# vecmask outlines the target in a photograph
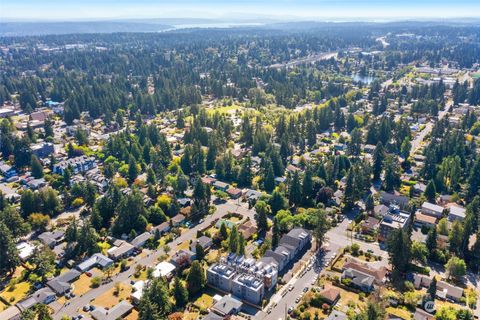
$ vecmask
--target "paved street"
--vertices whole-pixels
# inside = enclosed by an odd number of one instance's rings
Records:
[[[116,282],[128,282],[135,271],[135,266],[139,264],[142,265],[155,266],[160,256],[164,254],[163,250],[154,250],[156,251],[144,250],[150,253],[146,256],[140,257],[136,257],[128,270],[113,276],[112,281],[97,288],[92,289],[82,296],[78,296],[68,301],[66,305],[60,307],[57,302],[53,302],[50,306],[54,308],[55,312],[53,319],[61,319],[64,314],[71,316],[77,315],[82,308],[96,298],[114,287]],[[204,222],[195,227],[187,230],[169,244],[172,254],[174,253],[176,246],[183,242],[196,238],[197,230],[207,227],[216,219],[218,219],[230,212],[236,212],[252,219],[254,215],[254,209],[249,210],[247,204],[232,200],[230,200],[222,204],[216,205],[217,209],[213,214],[206,217]]]
[[[410,155],[413,156],[417,150],[421,147],[423,142],[428,134],[430,134],[433,128],[434,124],[434,122],[430,121],[428,122],[427,122],[424,129],[412,140],[411,145],[411,150]],[[453,105],[453,101],[449,99],[445,105],[445,106],[444,110],[438,112],[438,119],[440,120],[444,118],[448,112],[449,108]]]

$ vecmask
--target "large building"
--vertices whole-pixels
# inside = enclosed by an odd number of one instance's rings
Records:
[[[257,305],[261,304],[266,291],[273,289],[277,283],[278,273],[277,265],[275,261],[267,259],[263,259],[258,261],[252,258],[246,259],[242,256],[238,256],[231,253],[227,259],[223,259],[218,263],[211,266],[207,271],[207,283],[211,286],[216,288],[224,292],[230,292],[238,298],[246,302]]]
[[[378,239],[379,241],[383,241],[387,240],[391,232],[396,229],[405,229],[410,221],[411,217],[411,214],[405,211],[401,211],[398,206],[394,205],[390,205],[389,210],[385,215],[382,220],[380,224]]]
[[[269,257],[274,259],[276,261],[279,271],[283,271],[287,266],[290,262],[294,261],[298,254],[304,250],[311,242],[311,234],[306,230],[302,228],[295,228],[280,238],[279,245],[275,250],[267,250],[264,257]]]

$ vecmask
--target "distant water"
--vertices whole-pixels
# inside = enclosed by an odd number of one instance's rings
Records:
[[[351,75],[352,80],[356,82],[361,82],[365,84],[370,84],[377,78],[375,77],[370,75],[366,75],[354,74],[355,75]]]
[[[173,28],[171,28],[161,31],[168,31],[186,29],[219,29],[228,28],[245,27],[249,27],[262,26],[265,24],[261,23],[236,23],[232,22],[234,23],[210,23],[186,24],[173,25]]]

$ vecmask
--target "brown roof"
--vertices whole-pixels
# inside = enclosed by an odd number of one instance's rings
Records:
[[[379,219],[373,217],[369,217],[363,224],[362,227],[365,228],[369,229],[373,229],[379,225],[380,221]]]
[[[381,283],[383,282],[385,278],[387,273],[387,269],[383,267],[378,269],[374,269],[368,266],[358,262],[355,259],[347,258],[347,260],[343,267],[345,269],[343,270],[350,268],[355,270],[360,271],[374,277],[377,283]]]
[[[256,233],[257,229],[253,224],[252,221],[249,220],[238,227],[238,231],[242,233],[242,234],[245,239],[249,239],[252,235]]]
[[[231,187],[231,189],[230,187],[227,191],[228,194],[232,195],[236,195],[241,194],[242,191],[240,189]]]
[[[426,223],[435,225],[437,221],[437,218],[433,216],[426,215],[420,212],[418,212],[417,211],[415,220],[422,223]]]
[[[332,287],[330,287],[320,292],[321,297],[325,300],[331,303],[333,303],[339,298],[340,294],[340,290],[336,288]]]
[[[180,209],[180,213],[185,216],[189,216],[191,212],[191,206],[188,206]]]

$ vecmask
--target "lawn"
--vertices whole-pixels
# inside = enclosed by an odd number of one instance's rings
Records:
[[[407,310],[400,308],[389,307],[385,309],[388,313],[398,317],[402,319],[411,319],[411,313]]]
[[[104,293],[95,299],[92,303],[93,305],[97,306],[101,306],[105,308],[110,308],[114,306],[119,303],[120,300],[124,300],[130,296],[131,290],[132,290],[130,286],[126,285],[127,284],[120,283],[120,292],[117,297],[114,294],[115,289],[114,287]]]
[[[212,264],[212,263],[216,262],[220,255],[220,254],[219,250],[212,250],[214,249],[210,250],[206,256],[206,260],[208,264]]]
[[[17,302],[21,300],[27,295],[30,290],[31,286],[30,283],[26,282],[20,282],[14,286],[14,288],[11,292],[10,289],[12,287],[7,287],[0,295],[4,300],[11,303],[11,304],[15,304],[12,302]]]
[[[139,319],[139,315],[137,310],[133,309],[131,313],[124,318],[124,320],[137,320]]]
[[[73,292],[77,295],[82,295],[89,291],[91,288],[90,289],[91,282],[91,278],[86,275],[87,274],[83,274],[79,277],[80,278],[73,283],[74,288]]]
[[[185,250],[189,250],[190,246],[190,244],[188,240],[187,240],[183,242],[177,246],[177,251],[182,250],[182,249]]]
[[[348,310],[349,302],[351,302],[355,303],[357,307],[362,308],[365,304],[366,303],[359,300],[359,295],[353,292],[348,291],[344,289],[337,287],[336,288],[340,290],[340,299],[336,306],[342,311],[345,312],[349,311]]]
[[[206,293],[203,293],[194,303],[194,305],[201,309],[206,309],[210,308],[213,304],[213,297],[210,295]]]
[[[183,319],[186,320],[196,320],[198,318],[199,314],[198,312],[186,312],[185,314],[184,312],[184,316]]]
[[[7,307],[8,309],[8,305],[7,305],[0,300],[0,312],[6,309]]]

